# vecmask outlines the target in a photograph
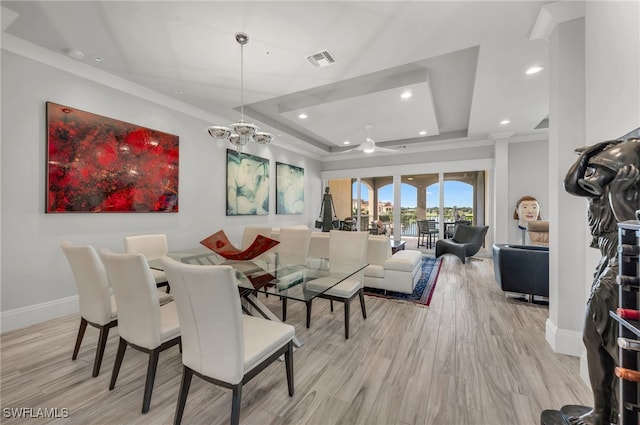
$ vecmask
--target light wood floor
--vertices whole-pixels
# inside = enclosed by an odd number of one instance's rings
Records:
[[[311,330],[304,328],[304,303],[290,302],[288,323],[295,325],[297,334],[306,344],[295,353],[295,397],[288,397],[283,362],[275,362],[244,387],[241,414],[241,424],[341,425],[360,424],[399,425],[411,424],[492,425],[537,425],[542,410],[569,404],[591,405],[591,393],[579,377],[578,358],[553,353],[544,339],[544,323],[548,315],[548,308],[510,300],[499,290],[493,278],[492,261],[485,255],[464,265],[455,257],[446,255],[430,308],[370,297],[366,298],[368,318],[363,320],[356,302],[352,308],[351,339],[344,340],[342,306],[330,313],[326,299],[314,303]],[[150,413],[140,414],[147,356],[135,350],[127,350],[116,387],[112,392],[107,389],[117,346],[117,328],[112,329],[100,374],[97,378],[90,377],[98,334],[94,328],[88,328],[78,359],[70,360],[80,318],[70,316],[1,335],[1,408],[68,408],[71,418],[47,421],[43,419],[19,420],[0,418],[2,424],[172,424],[181,372],[180,354],[177,346],[161,353]],[[231,393],[194,377],[182,424],[227,424],[230,416]],[[279,302],[270,296],[265,302],[279,314]]]

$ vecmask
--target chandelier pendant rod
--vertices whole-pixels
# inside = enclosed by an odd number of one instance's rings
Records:
[[[244,102],[244,67],[243,58],[244,56],[243,51],[244,47],[244,43],[240,43],[241,51],[240,65],[241,69],[241,76],[240,80],[241,90],[240,92],[241,96],[241,106],[240,104],[241,112],[241,118],[240,122],[244,122],[244,114],[243,110]]]

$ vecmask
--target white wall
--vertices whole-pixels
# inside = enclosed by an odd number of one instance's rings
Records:
[[[638,23],[640,16],[640,2],[636,1],[595,2],[587,1],[586,6],[585,33],[586,54],[585,59],[586,100],[585,115],[586,119],[585,132],[585,144],[589,145],[621,136],[640,126],[640,27]],[[593,249],[585,247],[587,262],[585,275],[592,277],[597,260]],[[581,365],[583,376],[587,377],[586,358],[582,358]],[[592,279],[585,282],[587,290],[590,290]]]
[[[167,233],[171,250],[194,247],[203,238],[220,229],[224,229],[232,241],[239,243],[242,228],[247,224],[266,224],[274,227],[302,223],[312,225],[320,206],[320,162],[273,146],[252,146],[245,151],[271,159],[270,214],[266,216],[227,217],[225,197],[226,181],[226,151],[217,149],[216,144],[205,132],[205,127],[213,123],[175,109],[175,102],[167,98],[168,107],[158,103],[162,96],[155,96],[153,101],[130,94],[127,88],[113,88],[46,64],[3,50],[1,61],[2,68],[1,197],[1,306],[3,331],[59,315],[74,312],[76,291],[69,267],[59,247],[60,241],[67,240],[76,243],[86,243],[119,251],[123,251],[123,235],[157,232]],[[50,101],[174,134],[180,136],[179,213],[165,213],[45,214],[46,127],[45,101]],[[305,213],[301,215],[275,215],[275,160],[302,167],[305,171]]]

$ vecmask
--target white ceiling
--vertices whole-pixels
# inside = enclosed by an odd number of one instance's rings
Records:
[[[245,48],[244,98],[246,119],[275,134],[278,146],[292,144],[316,157],[327,160],[366,153],[340,153],[348,139],[352,147],[363,142],[367,134],[365,124],[373,124],[370,135],[380,146],[416,149],[438,140],[486,140],[491,134],[505,132],[524,136],[546,131],[534,129],[548,114],[548,79],[546,70],[532,76],[524,73],[531,65],[546,65],[548,51],[546,41],[528,39],[543,2],[517,1],[408,1],[256,1],[160,1],[79,1],[60,2],[38,1],[2,1],[2,6],[18,14],[5,32],[63,55],[66,48],[76,48],[85,53],[83,62],[217,115],[229,121],[210,124],[227,125],[239,119],[240,91],[240,49],[233,34],[242,30],[251,37]],[[337,62],[327,67],[315,68],[305,58],[322,50],[328,51]],[[400,94],[409,88],[414,96],[407,100],[400,99]],[[302,111],[309,115],[305,121],[297,117]],[[422,129],[428,132],[426,136],[417,135]],[[503,119],[512,121],[502,126]]]

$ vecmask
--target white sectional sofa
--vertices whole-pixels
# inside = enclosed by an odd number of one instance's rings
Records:
[[[365,270],[364,276],[364,286],[368,287],[409,294],[412,293],[417,283],[420,279],[422,275],[422,253],[414,250],[401,250],[392,255],[389,238],[385,236],[375,236],[371,235],[369,239],[367,250],[367,261],[369,264]]]
[[[378,236],[370,235],[367,250],[367,260],[369,264],[364,272],[364,286],[367,287],[411,294],[422,275],[422,255],[420,251],[406,250],[401,250],[392,255],[389,238],[385,236]],[[308,255],[312,257],[329,258],[329,232],[312,232]]]

